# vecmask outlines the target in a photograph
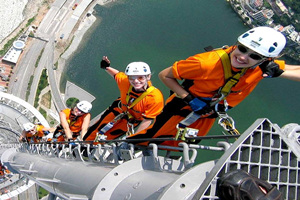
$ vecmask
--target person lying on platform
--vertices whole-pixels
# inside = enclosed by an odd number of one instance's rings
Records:
[[[69,108],[63,110],[59,113],[60,119],[60,125],[58,125],[53,135],[53,139],[52,142],[56,142],[71,141],[77,140],[81,141],[88,129],[91,117],[91,116],[90,112],[92,108],[92,104],[90,102],[86,101],[79,101],[81,102],[77,103],[75,107],[71,109]]]
[[[162,113],[156,117],[156,121],[152,128],[144,132],[137,133],[128,137],[131,139],[168,137],[173,138],[183,129],[190,129],[197,130],[196,136],[204,136],[208,133],[220,112],[226,114],[227,108],[232,108],[236,106],[246,98],[263,78],[270,77],[281,77],[298,81],[300,80],[300,66],[288,65],[282,60],[277,60],[285,46],[286,42],[285,36],[281,33],[270,27],[256,27],[246,32],[239,36],[235,45],[198,54],[190,57],[185,60],[181,60],[174,63],[173,66],[166,68],[159,73],[159,77],[164,84],[174,92],[167,100]],[[167,141],[160,144],[173,146],[177,146],[179,141]],[[179,80],[184,80],[181,86]]]
[[[101,68],[105,70],[108,74],[112,76],[116,82],[120,91],[120,97],[111,104],[101,116],[99,120],[89,128],[84,140],[91,141],[104,139],[111,140],[115,139],[126,134],[128,135],[145,130],[154,122],[157,115],[161,113],[164,105],[164,100],[161,91],[153,86],[150,80],[151,78],[151,71],[149,65],[144,62],[133,62],[128,65],[125,70],[125,73],[118,70],[110,66],[110,60],[104,55],[101,64]]]
[[[40,124],[38,124],[34,125],[33,123],[29,122],[24,124],[23,123],[23,128],[24,128],[20,137],[19,136],[19,141],[22,142],[34,143],[43,142],[47,140],[47,136],[54,132],[55,128],[47,128]]]

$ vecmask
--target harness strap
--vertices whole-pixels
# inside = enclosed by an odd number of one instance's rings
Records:
[[[153,86],[151,86],[137,98],[134,100],[130,106],[128,106],[128,103],[130,99],[130,92],[131,92],[133,87],[130,85],[129,89],[127,93],[126,100],[127,105],[123,105],[126,106],[128,110],[135,106],[135,105],[151,92],[156,88]],[[101,134],[102,135],[113,127],[116,122],[122,118],[127,114],[127,115],[129,119],[133,117],[130,113],[126,111],[127,112],[121,113],[115,117],[112,121],[105,125],[98,133],[99,133],[96,139],[96,141],[99,135],[101,138]]]
[[[133,87],[131,86],[130,85],[128,92],[127,91],[126,101],[127,105],[124,106],[126,106],[128,110],[135,106],[135,105],[151,92],[156,88],[154,86],[150,86],[146,91],[141,94],[143,95],[141,95],[133,101],[131,105],[129,107],[128,105],[130,98],[130,92],[131,92]],[[128,112],[127,113],[129,119],[134,117]]]
[[[220,93],[222,94],[223,98],[218,100],[221,101],[227,97],[230,93],[232,88],[233,87],[238,83],[240,78],[246,73],[247,69],[248,68],[243,68],[240,72],[233,75],[232,73],[230,61],[229,57],[225,50],[221,49],[214,50],[219,56],[221,59],[223,67],[225,80],[226,82],[224,86],[222,87],[221,88]]]
[[[150,86],[145,92],[133,101],[131,105],[129,107],[128,105],[130,97],[130,92],[131,92],[133,87],[131,86],[130,86],[128,91],[127,94],[126,98],[127,108],[130,109],[133,107],[141,100],[156,88],[154,86]]]
[[[224,72],[225,80],[227,80],[231,77],[233,76],[232,73],[230,60],[228,54],[224,51],[226,50],[220,49],[216,49],[215,51],[221,59],[223,67]]]
[[[221,87],[216,95],[220,97],[210,103],[211,106],[217,106],[217,104],[221,101],[225,100],[227,96],[231,93],[231,89],[238,83],[240,78],[244,75],[247,70],[247,68],[243,68],[240,72],[233,75],[231,67],[231,65],[229,57],[227,53],[224,49],[218,49],[214,50],[218,55],[220,57],[223,67],[225,82],[224,86]],[[202,117],[194,112],[191,112],[186,118],[179,122],[178,127],[178,133],[182,129],[190,125],[200,118]],[[217,112],[219,116],[219,112]],[[233,129],[235,129],[234,126]]]

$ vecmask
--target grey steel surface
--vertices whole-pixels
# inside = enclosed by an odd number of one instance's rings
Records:
[[[145,199],[178,200],[187,199],[217,199],[217,182],[219,177],[228,172],[237,169],[243,169],[277,187],[283,194],[286,199],[300,199],[300,173],[299,169],[300,143],[300,126],[296,124],[289,124],[281,128],[267,119],[259,119],[236,140],[232,139],[233,144],[219,142],[217,147],[206,148],[201,145],[189,145],[182,143],[175,150],[182,152],[181,159],[177,160],[166,157],[158,156],[158,149],[168,147],[149,144],[154,154],[150,156],[143,156],[130,144],[130,149],[120,151],[127,155],[126,161],[118,159],[116,144],[91,146],[90,144],[78,143],[75,147],[68,144],[20,144],[16,143],[18,135],[15,128],[19,125],[10,126],[14,120],[4,121],[7,116],[0,121],[1,142],[0,149],[1,161],[15,174],[19,174],[43,187],[51,193],[50,197],[54,199],[58,197],[65,199],[109,199],[113,200],[126,199],[136,200]],[[210,161],[194,166],[195,159],[200,148],[218,151],[226,150],[222,157],[216,161]],[[4,101],[6,108],[11,102]],[[18,183],[26,184],[23,178]],[[17,105],[13,104],[16,110],[21,108]]]
[[[216,187],[218,177],[222,176],[224,173],[238,169],[242,169],[261,179],[268,181],[271,184],[277,187],[282,193],[285,199],[300,199],[300,184],[299,157],[296,156],[292,148],[290,148],[284,140],[284,134],[280,128],[276,124],[272,124],[268,119],[258,119],[254,124],[245,131],[242,135],[224,154],[218,161],[215,166],[199,188],[199,189],[193,199],[219,199],[216,195],[217,190]],[[300,148],[299,144],[294,148]]]

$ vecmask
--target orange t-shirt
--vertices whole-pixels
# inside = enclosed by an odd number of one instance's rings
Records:
[[[71,109],[68,108],[61,111],[64,112],[66,116],[67,121],[69,125],[69,127],[71,131],[77,133],[75,132],[79,132],[81,131],[83,122],[86,115],[89,115],[89,113],[84,114],[80,116],[76,116],[71,114]]]
[[[174,63],[172,68],[174,77],[180,80],[184,79],[187,80],[193,80],[193,85],[189,88],[189,92],[196,97],[213,97],[218,91],[220,87],[224,86],[225,82],[224,73],[222,62],[220,56],[214,51],[194,55],[190,57],[185,60],[178,61]],[[232,88],[232,92],[226,97],[229,106],[233,107],[239,104],[244,98],[250,94],[259,82],[259,81],[263,79],[261,69],[258,67],[253,68],[255,69],[249,68],[244,75],[240,78],[238,83]],[[284,61],[275,60],[282,70],[285,65]],[[233,47],[231,47],[225,50],[228,54],[231,52]]]
[[[32,138],[35,143],[38,142],[39,142],[40,139],[38,138],[42,138],[44,135],[43,129],[46,128],[42,125],[36,125],[36,131],[38,131],[34,134],[33,134],[29,131],[30,132],[26,132],[26,137],[29,142]]]
[[[136,120],[140,120],[141,121],[145,118],[151,119],[155,118],[158,114],[160,114],[162,110],[164,105],[164,101],[163,96],[160,90],[156,88],[153,90],[143,98],[135,105],[130,109],[128,111]],[[122,109],[123,111],[127,111],[127,105],[126,98],[128,91],[130,87],[130,83],[127,76],[124,72],[120,72],[115,75],[115,79],[119,88],[120,92],[120,96],[122,105]],[[142,92],[136,92],[132,90],[129,95],[129,102],[133,102],[138,97],[144,93]],[[149,80],[148,84],[150,87],[152,85],[150,81]],[[129,105],[130,107],[130,103],[128,103]]]

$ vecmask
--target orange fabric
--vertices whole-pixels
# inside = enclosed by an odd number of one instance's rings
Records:
[[[71,109],[67,108],[69,109],[65,109],[61,111],[64,112],[66,116],[67,122],[68,120],[69,127],[72,132],[80,132],[82,128],[82,126],[85,116],[89,114],[89,113],[84,114],[78,117],[75,116],[71,114]]]
[[[78,133],[81,131],[83,122],[85,117],[88,115],[90,115],[90,113],[86,113],[77,117],[71,113],[72,111],[72,110],[68,108],[61,111],[64,112],[66,116],[67,121],[69,125],[70,130],[73,132],[73,139],[76,139],[77,135],[75,138],[76,133]],[[59,131],[61,134],[61,135],[57,137],[57,141],[60,142],[65,141],[65,134],[63,128],[60,126],[58,126],[54,134],[54,137]],[[75,132],[75,136],[74,134]]]
[[[30,132],[26,132],[26,137],[27,141],[29,141],[33,140],[34,143],[40,142],[41,139],[39,138],[42,138],[44,135],[43,129],[46,128],[42,125],[35,125],[36,127],[36,131],[37,131],[34,135],[29,131]]]
[[[189,79],[194,81],[193,87],[192,85],[188,91],[196,97],[213,97],[218,89],[224,85],[224,74],[222,62],[217,53],[213,51],[199,54],[189,57],[188,59],[179,61],[174,63],[172,70],[175,78],[180,80],[185,79]],[[248,69],[246,73],[240,79],[237,85],[232,88],[232,93],[228,95],[227,99],[229,106],[233,107],[239,104],[245,97],[249,95],[259,82],[259,81],[263,79],[261,69],[257,67],[253,69]],[[281,69],[284,69],[284,61],[275,60],[275,62],[279,64]],[[231,52],[233,47],[226,49],[225,51],[229,53]]]
[[[135,127],[143,120],[146,118],[149,119],[154,119],[162,110],[164,105],[164,101],[163,96],[160,90],[156,88],[152,91],[129,110],[127,108],[126,98],[130,85],[129,81],[127,77],[124,72],[120,72],[115,75],[115,79],[118,85],[120,92],[120,98],[114,101],[112,105],[108,108],[99,120],[92,126],[89,129],[84,140],[90,141],[95,139],[98,131],[108,123],[112,121],[119,114],[127,111],[134,117],[130,120],[133,121]],[[112,128],[105,133],[107,140],[111,140],[123,135],[127,132],[127,126],[128,120],[127,118],[123,118],[116,123]],[[130,98],[129,102],[132,102],[142,94],[142,92],[136,92],[132,91],[130,94]],[[149,80],[148,85],[150,86],[152,85]]]
[[[119,103],[115,103],[116,107],[112,106],[111,106],[101,115],[105,117],[102,117],[93,125],[95,128],[90,128],[87,133],[86,135],[88,135],[85,140],[88,141],[93,141],[97,135],[98,131],[102,128],[108,123],[114,120],[115,117],[119,114],[123,112],[120,108],[117,107],[117,104]],[[125,119],[122,119],[115,123],[113,127],[104,134],[107,136],[107,140],[111,140],[116,138],[126,133],[127,131],[127,122],[129,122]],[[117,102],[118,102],[118,100],[114,101]],[[94,130],[92,131],[91,131],[92,129]]]
[[[198,54],[190,57],[188,59],[179,61],[174,63],[172,69],[174,77],[179,80],[192,80],[193,84],[187,89],[194,97],[213,97],[221,87],[225,84],[224,71],[221,59],[215,51]],[[185,104],[182,99],[178,98],[173,94],[167,99],[166,104],[161,114],[157,116],[156,121],[151,127],[151,128],[142,133],[135,134],[129,137],[130,139],[153,138],[168,137],[175,138],[177,131],[176,125],[181,121],[192,111],[189,105]],[[232,88],[232,92],[226,98],[230,106],[233,107],[239,104],[244,98],[250,94],[257,85],[263,78],[261,69],[258,67],[247,70],[245,74],[240,78],[238,83]],[[212,127],[215,120],[214,118],[201,118],[189,126],[191,128],[199,129],[198,136],[205,136]],[[167,141],[165,142],[156,142],[165,145],[178,146],[178,141]],[[281,69],[284,69],[284,62],[275,60],[275,62],[279,64]],[[228,53],[232,52],[233,46],[225,50]]]
[[[129,112],[136,120],[140,120],[141,121],[145,118],[149,118],[153,119],[154,118],[160,113],[162,109],[164,104],[163,101],[164,101],[163,96],[160,90],[156,88],[135,105],[134,107],[129,110]],[[115,79],[118,85],[120,92],[120,97],[122,105],[122,109],[123,111],[127,111],[127,107],[123,105],[127,105],[126,100],[126,96],[130,86],[130,84],[126,74],[122,72],[118,72],[120,73],[116,74]],[[130,98],[129,102],[133,102],[136,98],[142,94],[141,92],[136,92],[132,91],[130,94]],[[153,84],[149,81],[148,84],[150,86]]]

